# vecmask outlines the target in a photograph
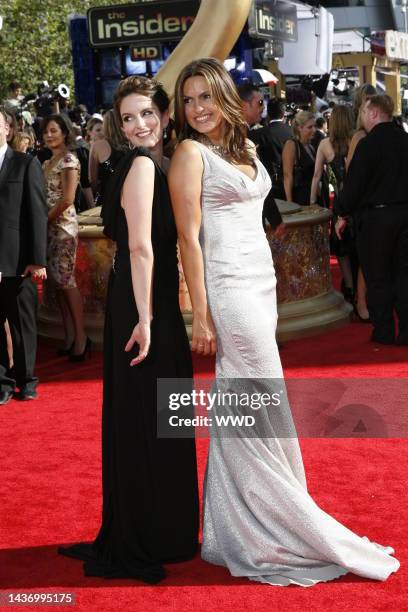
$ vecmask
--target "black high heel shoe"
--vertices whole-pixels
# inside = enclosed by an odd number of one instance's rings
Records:
[[[56,356],[58,357],[62,357],[70,355],[74,347],[75,342],[74,340],[69,348],[61,348],[56,351]]]
[[[89,337],[87,337],[85,347],[82,353],[79,354],[71,353],[68,358],[69,361],[77,363],[78,362],[83,362],[85,359],[88,352],[90,354],[91,349],[91,345],[92,343]]]

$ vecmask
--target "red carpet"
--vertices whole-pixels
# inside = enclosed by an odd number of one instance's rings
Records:
[[[401,565],[401,570],[384,583],[369,581],[350,574],[338,580],[306,589],[299,587],[282,588],[256,584],[243,579],[232,578],[225,569],[206,564],[198,557],[191,562],[168,567],[168,579],[158,586],[151,587],[123,580],[84,579],[81,563],[58,556],[55,549],[58,544],[92,539],[98,527],[100,515],[100,443],[101,355],[97,353],[83,365],[68,364],[64,359],[55,359],[50,348],[42,347],[39,354],[40,397],[39,401],[20,403],[14,400],[0,410],[1,430],[0,459],[2,479],[0,483],[0,589],[5,590],[29,590],[37,592],[76,592],[78,610],[174,611],[210,611],[258,612],[282,610],[408,610],[407,574],[408,550],[406,534],[408,521],[407,486],[408,444],[402,439],[301,439],[310,492],[322,507],[355,531],[381,543],[394,546]],[[287,343],[281,352],[287,377],[379,377],[400,378],[408,376],[408,349],[376,346],[368,342],[370,326],[354,323],[347,327],[318,337]],[[196,371],[204,374],[212,369],[212,359],[195,359]],[[200,479],[202,479],[206,452],[206,440],[198,442]]]

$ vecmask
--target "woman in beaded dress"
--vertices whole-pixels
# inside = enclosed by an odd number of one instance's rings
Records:
[[[227,391],[269,392],[284,385],[282,369],[275,339],[277,318],[276,281],[270,249],[261,224],[263,202],[271,187],[269,176],[246,138],[246,127],[238,94],[229,74],[221,63],[211,58],[193,61],[183,69],[176,82],[175,101],[176,127],[180,142],[172,159],[169,182],[178,231],[183,267],[193,307],[192,347],[205,355],[216,351],[216,386]],[[383,547],[355,534],[321,509],[308,494],[302,459],[289,408],[257,411],[255,428],[238,427],[225,438],[220,430],[212,430],[204,490],[202,558],[208,562],[227,567],[232,574],[268,584],[310,586],[351,572],[373,579],[384,580],[400,566],[390,547]],[[234,407],[215,402],[212,417],[235,415]]]

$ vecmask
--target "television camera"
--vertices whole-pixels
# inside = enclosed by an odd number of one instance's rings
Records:
[[[17,115],[25,110],[29,110],[33,105],[38,117],[45,117],[51,115],[55,110],[55,102],[62,102],[66,103],[69,99],[70,95],[70,90],[68,86],[64,84],[60,84],[55,87],[51,87],[47,81],[42,81],[37,88],[37,93],[31,93],[25,96],[21,101],[19,111],[17,111]]]

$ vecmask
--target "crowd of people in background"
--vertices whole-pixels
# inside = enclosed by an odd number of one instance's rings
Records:
[[[19,398],[23,400],[37,399],[37,379],[34,374],[37,329],[36,324],[38,303],[36,279],[45,279],[52,284],[60,309],[64,332],[63,344],[57,351],[57,356],[66,357],[73,363],[83,361],[90,350],[91,342],[84,329],[83,305],[75,274],[78,239],[78,213],[94,206],[98,185],[98,180],[91,186],[89,170],[91,148],[104,141],[103,118],[101,114],[90,116],[82,105],[70,109],[65,100],[55,100],[54,112],[43,117],[36,116],[23,105],[22,89],[19,83],[14,82],[9,85],[8,96],[0,108],[0,160],[2,209],[0,223],[5,233],[1,238],[0,273],[0,404],[8,403],[19,388]],[[10,188],[9,180],[16,181]]]
[[[84,107],[70,110],[65,100],[35,123],[35,146],[29,154],[14,150],[14,142],[24,140],[26,116],[13,112],[22,90],[14,82],[6,108],[0,107],[0,268],[4,276],[0,283],[0,405],[10,402],[17,386],[22,401],[37,398],[35,373],[37,289],[31,278],[45,279],[55,286],[64,326],[64,342],[57,353],[75,363],[84,360],[92,344],[84,329],[82,300],[75,277],[79,211],[85,206],[100,204],[105,235],[117,244],[109,278],[105,313],[102,430],[102,519],[96,540],[58,548],[60,554],[82,560],[86,577],[131,578],[154,584],[165,578],[164,564],[193,559],[198,549],[199,503],[194,435],[190,418],[184,419],[188,435],[160,435],[160,427],[166,419],[166,391],[159,400],[159,380],[172,381],[170,389],[189,391],[193,372],[190,348],[179,302],[178,246],[192,306],[192,349],[201,355],[216,354],[216,389],[221,396],[211,410],[230,419],[245,404],[223,401],[227,396],[270,397],[284,382],[276,337],[277,312],[276,281],[270,249],[260,223],[282,236],[285,227],[275,198],[278,194],[310,211],[317,203],[334,208],[330,243],[343,271],[343,292],[353,300],[361,263],[375,342],[408,345],[408,135],[393,123],[393,99],[362,89],[357,118],[348,107],[334,106],[330,117],[317,118],[312,109],[299,109],[287,122],[281,100],[269,100],[267,125],[260,127],[265,102],[261,91],[249,84],[238,91],[224,64],[212,57],[190,62],[178,75],[174,92],[177,145],[170,161],[165,154],[170,126],[170,97],[157,80],[135,75],[122,80],[115,94],[113,112],[87,118]],[[230,434],[213,428],[203,491],[202,559],[228,569],[232,575],[266,584],[310,586],[351,573],[381,581],[400,568],[392,547],[380,545],[356,534],[323,511],[309,495],[300,449],[289,405],[284,399],[272,412],[259,412],[259,420]],[[5,322],[9,323],[11,342],[5,342]],[[394,310],[400,324],[395,338]],[[358,258],[353,253],[357,234]]]
[[[58,352],[58,356],[67,356],[72,362],[84,360],[91,343],[84,330],[82,299],[75,280],[75,269],[78,238],[78,214],[94,206],[101,206],[101,217],[104,213],[103,200],[104,185],[127,146],[120,124],[112,108],[90,115],[84,105],[70,106],[67,99],[55,100],[54,113],[45,117],[36,116],[22,105],[23,91],[18,81],[9,85],[7,98],[3,103],[3,113],[7,126],[7,143],[13,150],[36,157],[42,164],[47,192],[48,221],[47,268],[48,281],[54,283],[64,326],[64,341]],[[342,274],[342,291],[346,300],[350,302],[359,321],[370,322],[364,275],[360,266],[356,238],[355,216],[347,214],[347,225],[342,234],[336,233],[335,227],[340,215],[337,204],[358,143],[368,135],[361,115],[366,102],[377,95],[374,87],[364,84],[356,89],[353,105],[331,103],[318,114],[310,107],[289,110],[285,100],[277,98],[265,99],[261,89],[250,83],[238,87],[249,138],[255,143],[258,155],[272,179],[272,189],[265,201],[263,217],[264,226],[279,236],[284,233],[285,227],[276,200],[284,200],[304,206],[318,205],[332,209],[330,245],[331,254],[337,258]],[[171,126],[165,136],[167,144],[172,140]],[[405,124],[401,121],[394,124],[406,130]],[[13,343],[8,335],[8,347]]]
[[[337,204],[350,165],[358,143],[367,135],[361,116],[365,103],[378,93],[371,84],[363,84],[355,90],[352,104],[331,102],[319,112],[313,112],[310,107],[298,109],[296,113],[282,99],[272,98],[266,104],[259,88],[253,85],[238,87],[249,128],[248,137],[256,143],[258,155],[268,171],[273,183],[272,191],[273,197],[306,206],[322,206],[333,210],[330,233],[330,253],[337,259],[342,275],[341,289],[345,298],[352,306],[358,321],[369,323],[370,319],[367,303],[366,283],[360,266],[356,239],[355,216],[348,215],[346,228],[340,238],[334,229],[339,215]],[[393,117],[393,124],[407,133],[408,127],[404,117]],[[281,234],[284,229],[279,225]]]

